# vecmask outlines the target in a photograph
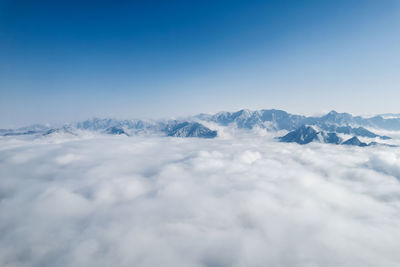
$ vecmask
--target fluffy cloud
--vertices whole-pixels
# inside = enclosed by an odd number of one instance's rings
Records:
[[[316,144],[304,146],[274,142],[271,136],[249,135],[234,136],[227,134],[221,138],[211,140],[147,137],[117,137],[93,136],[89,138],[20,140],[3,138],[0,143],[0,266],[211,266],[397,266],[400,261],[400,148],[374,147],[363,148]]]

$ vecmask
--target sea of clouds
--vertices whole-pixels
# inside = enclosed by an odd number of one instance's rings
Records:
[[[400,266],[400,148],[386,147],[369,147],[365,148],[319,144],[299,145],[276,142],[272,136],[258,134],[233,136],[226,134],[214,139],[121,136],[53,137],[30,139],[5,137],[0,140],[0,267],[33,266],[49,267],[78,266],[92,267],[126,266],[186,266],[263,266]]]

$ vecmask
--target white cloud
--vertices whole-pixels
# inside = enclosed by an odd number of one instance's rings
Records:
[[[236,136],[230,133],[213,140],[147,137],[132,137],[128,138],[96,136],[60,140],[56,137],[33,140],[24,140],[4,138],[0,140],[0,266],[249,266],[397,266],[400,261],[400,148],[374,147],[363,148],[316,144],[304,146],[275,142],[270,136],[250,135]]]

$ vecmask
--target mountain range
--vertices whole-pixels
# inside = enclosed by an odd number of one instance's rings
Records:
[[[256,127],[279,130],[294,130],[303,125],[315,125],[321,128],[334,126],[361,127],[366,127],[378,129],[382,129],[396,131],[400,130],[400,118],[385,118],[380,115],[368,118],[366,118],[359,116],[354,116],[348,113],[339,113],[335,111],[330,112],[325,115],[319,117],[290,114],[282,110],[277,110],[273,109],[269,110],[262,110],[252,111],[244,109],[236,112],[222,112],[212,115],[204,114],[200,114],[194,117],[202,120],[215,122],[221,125],[225,125],[236,124],[238,128],[246,128],[251,129]]]
[[[317,142],[330,144],[341,145],[347,145],[363,147],[377,145],[380,143],[372,142],[368,143],[361,142],[357,136],[354,136],[344,141],[337,133],[333,132],[318,131],[318,130],[311,126],[307,126],[303,125],[297,129],[288,133],[284,136],[277,138],[282,142],[293,143],[291,142],[297,143],[303,145],[313,142]]]
[[[160,134],[165,136],[182,137],[214,138],[219,134],[205,125],[233,126],[242,129],[249,129],[260,128],[269,131],[278,131],[282,130],[291,131],[280,139],[281,141],[293,138],[299,143],[319,140],[328,143],[342,144],[338,134],[352,135],[356,137],[377,138],[384,140],[391,139],[390,137],[376,134],[366,128],[396,131],[400,131],[400,118],[393,116],[388,117],[381,115],[367,118],[359,116],[354,116],[348,113],[340,113],[333,111],[321,116],[308,116],[292,114],[276,109],[252,111],[245,109],[234,112],[221,112],[214,114],[200,114],[177,120],[121,120],[106,118],[94,118],[80,122],[68,124],[61,127],[54,127],[36,124],[31,126],[14,129],[0,129],[0,135],[4,136],[21,135],[48,135],[60,133],[76,134],[77,130],[92,131],[107,134],[115,135]]]

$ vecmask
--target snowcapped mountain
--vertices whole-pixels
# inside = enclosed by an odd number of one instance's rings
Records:
[[[174,120],[170,121],[155,121],[133,120],[121,120],[123,121],[112,119],[100,119],[97,118],[89,120],[83,122],[77,123],[76,127],[79,129],[100,131],[104,131],[108,134],[121,135],[130,135],[130,133],[135,134],[142,132],[151,133],[163,133],[167,136],[184,137],[213,138],[217,136],[217,132],[211,130],[198,122],[186,121],[178,121]]]
[[[368,138],[379,138],[387,141],[390,137],[376,134],[364,127],[387,130],[400,130],[400,118],[377,116],[366,118],[359,116],[354,116],[348,113],[340,113],[332,111],[322,116],[307,116],[292,114],[282,110],[270,109],[263,109],[254,111],[243,109],[235,112],[221,112],[214,114],[201,114],[179,120],[120,120],[108,118],[93,118],[81,122],[68,124],[63,127],[53,127],[46,125],[35,125],[14,129],[0,129],[0,136],[34,135],[45,136],[63,133],[64,134],[76,135],[77,131],[90,131],[103,134],[118,135],[156,134],[165,136],[184,137],[215,138],[218,132],[203,125],[233,126],[242,129],[249,130],[255,128],[265,129],[267,131],[276,131],[285,130],[290,132],[281,138],[281,142],[295,142],[303,144],[315,141],[336,144],[343,143],[338,134],[343,134]]]
[[[389,138],[391,137],[378,135],[368,130],[363,127],[360,127],[354,128],[350,126],[340,126],[332,124],[321,124],[323,125],[318,125],[318,127],[326,131],[339,133],[363,137],[374,138],[378,137],[383,140],[388,140],[392,138]]]
[[[382,144],[375,142],[370,142],[369,144],[359,141],[358,137],[354,136],[345,141],[335,133],[331,132],[317,131],[319,130],[312,126],[307,126],[303,125],[297,129],[288,133],[284,136],[278,138],[280,142],[293,143],[297,143],[303,145],[308,144],[312,142],[316,142],[339,145],[347,145],[363,147],[374,145],[382,145],[389,146],[391,145]]]
[[[321,117],[320,120],[321,121],[325,123],[331,124],[342,125],[352,124],[356,121],[355,120],[351,114],[347,113],[339,113],[335,111],[330,111],[329,113]]]
[[[311,126],[307,126],[303,125],[297,129],[288,133],[288,134],[282,137],[279,137],[280,142],[294,142],[300,144],[307,144],[313,142],[319,142],[335,144],[340,144],[342,140],[336,133],[327,133],[322,131],[318,131],[318,130]]]
[[[115,127],[122,129],[141,130],[148,129],[146,128],[156,127],[160,122],[149,121],[141,120],[121,120],[106,118],[91,118],[93,119],[86,120],[82,122],[79,122],[74,125],[77,129],[97,131],[99,130],[103,130]]]
[[[314,127],[306,126],[302,126],[296,130],[290,132],[286,135],[282,137],[279,138],[281,142],[294,142],[300,144],[307,144],[314,141],[319,141],[320,139],[318,135],[320,133],[313,128]]]
[[[348,113],[339,113],[334,110],[323,116],[317,117],[290,114],[282,110],[277,110],[273,109],[269,110],[265,110],[251,111],[246,109],[235,112],[222,112],[212,115],[202,114],[195,116],[195,118],[206,121],[214,122],[220,125],[225,126],[233,124],[240,128],[244,128],[251,129],[255,127],[266,128],[266,125],[272,125],[275,130],[294,130],[303,125],[315,125],[321,128],[324,127],[338,126],[359,127],[366,127],[389,130],[400,130],[400,118],[390,118],[386,119],[379,115],[371,118],[364,118],[360,116],[354,116]]]
[[[59,128],[54,128],[46,130],[44,130],[43,134],[41,131],[40,133],[45,136],[52,135],[73,135],[77,136],[78,135],[75,128],[70,127],[66,126]]]
[[[369,145],[365,143],[360,141],[355,135],[354,137],[353,137],[342,143],[344,145],[348,145],[364,147]]]
[[[105,133],[113,135],[124,135],[129,136],[129,134],[122,128],[115,126],[114,126],[107,128],[105,131]]]
[[[30,127],[26,127],[18,129],[4,129],[0,130],[0,136],[7,136],[29,135],[44,136],[48,136],[58,134],[64,134],[77,135],[76,131],[88,131],[111,135],[124,135],[128,136],[138,134],[159,134],[167,136],[184,137],[213,138],[217,136],[217,132],[210,129],[199,122],[187,121],[178,121],[174,120],[168,121],[155,121],[133,120],[123,120],[95,118],[57,128],[45,127],[39,127],[36,125],[31,128]]]
[[[213,138],[217,136],[217,131],[213,131],[199,123],[195,122],[176,122],[176,124],[169,124],[165,127],[163,131],[168,135],[166,136],[183,137],[192,137],[209,138]]]
[[[207,121],[214,122],[223,126],[234,124],[239,128],[253,129],[254,127],[267,128],[267,125],[272,127],[272,129],[277,130],[292,130],[302,125],[306,117],[299,115],[293,115],[281,110],[267,110],[251,111],[246,109],[235,112],[222,112],[212,115],[201,114],[194,117],[202,120]]]

